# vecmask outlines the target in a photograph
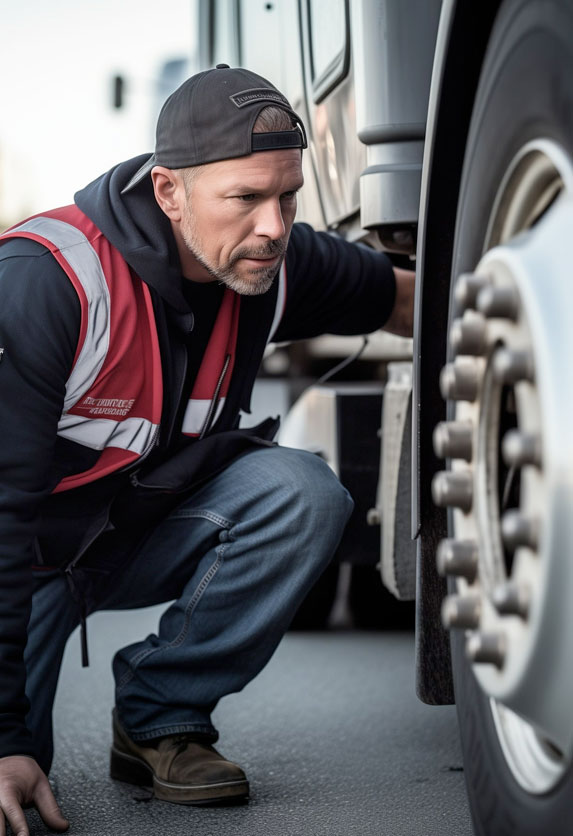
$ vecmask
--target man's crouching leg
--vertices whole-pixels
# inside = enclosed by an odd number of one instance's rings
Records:
[[[158,633],[119,651],[114,660],[116,691],[112,776],[137,783],[153,784],[156,796],[181,803],[205,803],[246,797],[249,788],[243,770],[221,757],[212,746],[218,736],[210,717],[220,697],[241,690],[267,664],[305,595],[331,560],[353,507],[352,500],[326,464],[315,455],[302,451],[276,447],[257,450],[237,459],[160,525],[119,583],[137,600],[137,588],[162,590],[161,600],[177,599],[161,617]]]

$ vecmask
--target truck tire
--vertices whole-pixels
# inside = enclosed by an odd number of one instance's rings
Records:
[[[443,620],[451,635],[455,693],[469,800],[476,836],[569,836],[573,831],[573,511],[572,395],[573,241],[573,5],[565,0],[505,0],[498,12],[484,61],[465,154],[454,244],[448,358],[440,383],[448,405],[448,421],[435,431],[435,452],[449,463],[433,482],[434,501],[448,508],[449,537],[438,549],[438,569],[447,576],[450,594],[444,603]]]

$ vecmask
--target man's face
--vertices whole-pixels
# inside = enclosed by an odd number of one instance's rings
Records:
[[[297,148],[273,151],[257,152],[245,157],[208,164],[202,167],[188,194],[180,225],[180,230],[186,246],[195,258],[209,274],[240,294],[249,295],[261,294],[268,290],[283,260],[296,212],[297,201],[296,194],[303,184],[301,154]]]

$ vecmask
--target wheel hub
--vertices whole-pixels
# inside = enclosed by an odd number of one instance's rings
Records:
[[[546,792],[563,773],[573,754],[573,463],[573,376],[569,365],[573,356],[573,285],[569,252],[573,223],[573,170],[570,159],[552,141],[540,140],[524,147],[510,166],[493,207],[482,258],[474,273],[459,279],[456,289],[458,312],[450,333],[451,362],[443,371],[441,381],[443,396],[455,402],[455,421],[438,426],[435,436],[436,454],[450,460],[450,469],[437,475],[432,488],[436,502],[452,509],[455,538],[440,545],[437,564],[442,573],[456,577],[457,594],[445,600],[443,615],[446,626],[466,630],[466,649],[481,687],[490,698],[498,736],[508,762],[518,782],[530,792]]]

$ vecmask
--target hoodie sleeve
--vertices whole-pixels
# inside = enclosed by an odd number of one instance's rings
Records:
[[[340,335],[353,335],[370,333],[382,327],[392,313],[396,291],[394,272],[389,257],[363,245],[350,243],[328,233],[314,231],[308,224],[298,223],[293,226],[286,257],[287,291],[285,311],[273,341],[277,342],[309,338],[328,333]]]
[[[15,754],[34,755],[33,741],[24,721],[29,706],[25,693],[26,674],[23,659],[33,589],[32,566],[34,541],[41,504],[51,488],[51,472],[58,421],[62,410],[66,381],[73,362],[80,327],[80,303],[72,285],[53,257],[39,244],[25,239],[11,239],[0,245],[0,451],[0,757]]]

